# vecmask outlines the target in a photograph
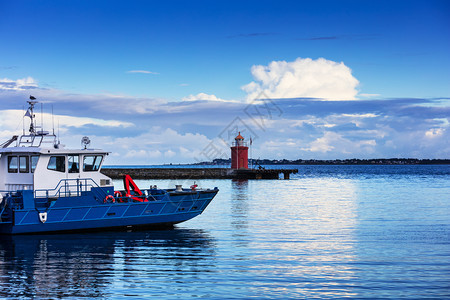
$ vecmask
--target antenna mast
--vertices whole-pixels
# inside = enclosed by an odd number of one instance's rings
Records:
[[[24,117],[25,119],[25,115],[24,113],[22,119],[23,131],[23,135],[25,135],[25,124]],[[23,105],[23,107],[23,113],[25,110]]]
[[[40,133],[43,134],[44,132],[43,116],[43,105],[41,102],[41,129]]]
[[[52,105],[52,127],[53,135],[55,135],[55,132],[54,119],[53,104]]]
[[[60,130],[59,121],[59,117],[58,120],[58,144],[60,144],[60,139],[59,141],[60,135]]]
[[[35,97],[30,95],[30,100],[26,102],[30,105],[25,115],[26,116],[30,117],[30,126],[29,131],[31,135],[36,135],[36,127],[34,117],[35,119],[34,110],[34,105],[39,102],[34,100],[36,100],[36,98]]]

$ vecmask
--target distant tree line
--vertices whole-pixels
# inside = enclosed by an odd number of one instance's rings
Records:
[[[352,158],[354,159],[349,159],[321,160],[313,159],[305,160],[301,159],[293,160],[283,159],[279,160],[261,159],[257,160],[253,158],[253,165],[427,165],[446,164],[450,164],[450,159],[427,159],[405,158],[388,158],[366,159],[360,159]],[[224,165],[231,164],[231,159],[215,159],[211,162],[202,162],[197,164],[218,165]],[[250,160],[249,163],[250,166]]]

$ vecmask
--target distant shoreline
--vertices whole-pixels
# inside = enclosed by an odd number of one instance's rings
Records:
[[[338,159],[334,160],[315,160],[317,159],[304,160],[300,159],[296,160],[286,160],[288,159],[276,160],[262,159],[258,160],[254,159],[253,161],[253,165],[315,165],[446,165],[450,164],[450,159],[425,159],[403,158],[391,158],[387,159],[383,158],[378,158],[376,159],[346,159],[342,160]],[[216,159],[211,162],[205,162],[193,164],[194,165],[220,165],[231,164],[231,159]],[[250,159],[249,162],[250,165]]]
[[[249,169],[252,164],[254,169],[259,167],[257,166],[274,165],[349,165],[450,165],[450,159],[408,159],[395,158],[391,159],[357,159],[335,160],[270,160],[266,159],[262,160],[253,160],[253,165],[251,160],[249,160]],[[231,159],[216,159],[211,162],[203,162],[190,164],[186,163],[175,163],[156,165],[104,165],[103,168],[141,168],[178,167],[183,166],[187,167],[196,166],[196,167],[207,166],[214,168],[223,168],[226,166],[231,167]]]

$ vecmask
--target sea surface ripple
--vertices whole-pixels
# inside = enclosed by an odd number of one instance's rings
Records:
[[[386,299],[450,298],[450,166],[281,166],[299,168],[299,173],[290,180],[196,180],[200,187],[218,187],[220,192],[203,214],[170,230],[11,236],[0,236],[0,298],[28,298],[45,299],[68,298],[98,298],[117,299],[127,297],[135,298],[186,299],[192,298],[213,299],[290,299],[319,298]],[[177,184],[191,185],[193,180],[136,180],[141,188],[156,184],[162,188],[173,187]],[[115,181],[117,188],[121,187],[121,181]]]

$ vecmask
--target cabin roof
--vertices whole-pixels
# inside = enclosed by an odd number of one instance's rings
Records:
[[[109,152],[103,150],[97,149],[58,149],[50,148],[28,147],[9,147],[7,148],[0,148],[0,154],[5,154],[20,153],[27,154],[25,153],[32,154],[57,154],[61,155],[66,154],[77,154],[81,155],[86,154],[109,154]]]

